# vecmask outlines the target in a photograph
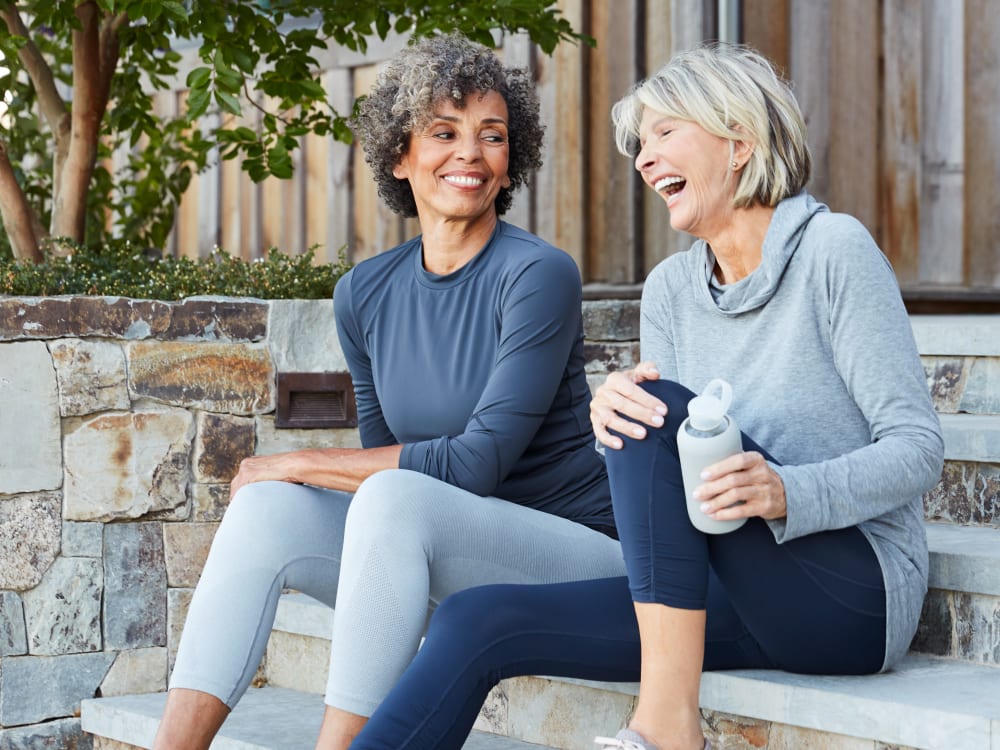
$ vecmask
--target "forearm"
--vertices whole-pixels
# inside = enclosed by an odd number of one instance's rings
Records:
[[[351,492],[355,491],[366,478],[381,470],[398,468],[401,445],[363,449],[338,448],[308,449],[265,456],[257,456],[246,459],[241,463],[239,471],[232,481],[230,495],[234,495],[243,485],[255,482],[273,480],[304,484]]]

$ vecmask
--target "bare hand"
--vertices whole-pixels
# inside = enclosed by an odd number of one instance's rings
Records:
[[[272,480],[295,482],[293,467],[294,463],[293,459],[294,453],[281,453],[272,455],[248,457],[242,460],[238,471],[230,485],[230,501],[234,497],[239,489],[248,484],[258,482]]]
[[[702,475],[706,482],[694,491],[694,497],[701,501],[701,510],[714,519],[722,521],[757,516],[767,519],[776,519],[785,517],[787,513],[785,492],[782,480],[759,452],[738,453],[708,467]]]
[[[628,416],[643,424],[655,427],[662,426],[668,409],[662,402],[638,386],[640,382],[659,379],[659,374],[653,362],[643,362],[631,370],[611,373],[603,384],[597,389],[591,402],[590,415],[595,435],[602,444],[613,449],[620,449],[624,442],[618,437],[610,434],[609,429],[640,439],[645,438],[646,430],[642,426],[623,418]]]

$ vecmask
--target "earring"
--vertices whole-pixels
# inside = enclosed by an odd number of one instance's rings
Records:
[[[738,168],[738,164],[736,160],[731,161],[731,168],[734,172]]]

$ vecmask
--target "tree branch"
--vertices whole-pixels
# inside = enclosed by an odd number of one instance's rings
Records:
[[[34,212],[28,203],[25,194],[16,180],[12,166],[9,160],[6,143],[0,139],[0,217],[9,237],[15,258],[40,262],[44,259],[39,247],[39,236],[35,231],[39,223]]]
[[[37,90],[42,114],[57,140],[69,133],[70,126],[67,108],[57,89],[53,72],[33,40],[18,11],[15,2],[0,6],[0,16],[6,23],[11,34],[25,38],[27,42],[19,48],[18,56]]]

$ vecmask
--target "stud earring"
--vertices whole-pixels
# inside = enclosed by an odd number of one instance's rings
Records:
[[[734,172],[738,167],[738,165],[736,160],[731,161],[731,168]]]

